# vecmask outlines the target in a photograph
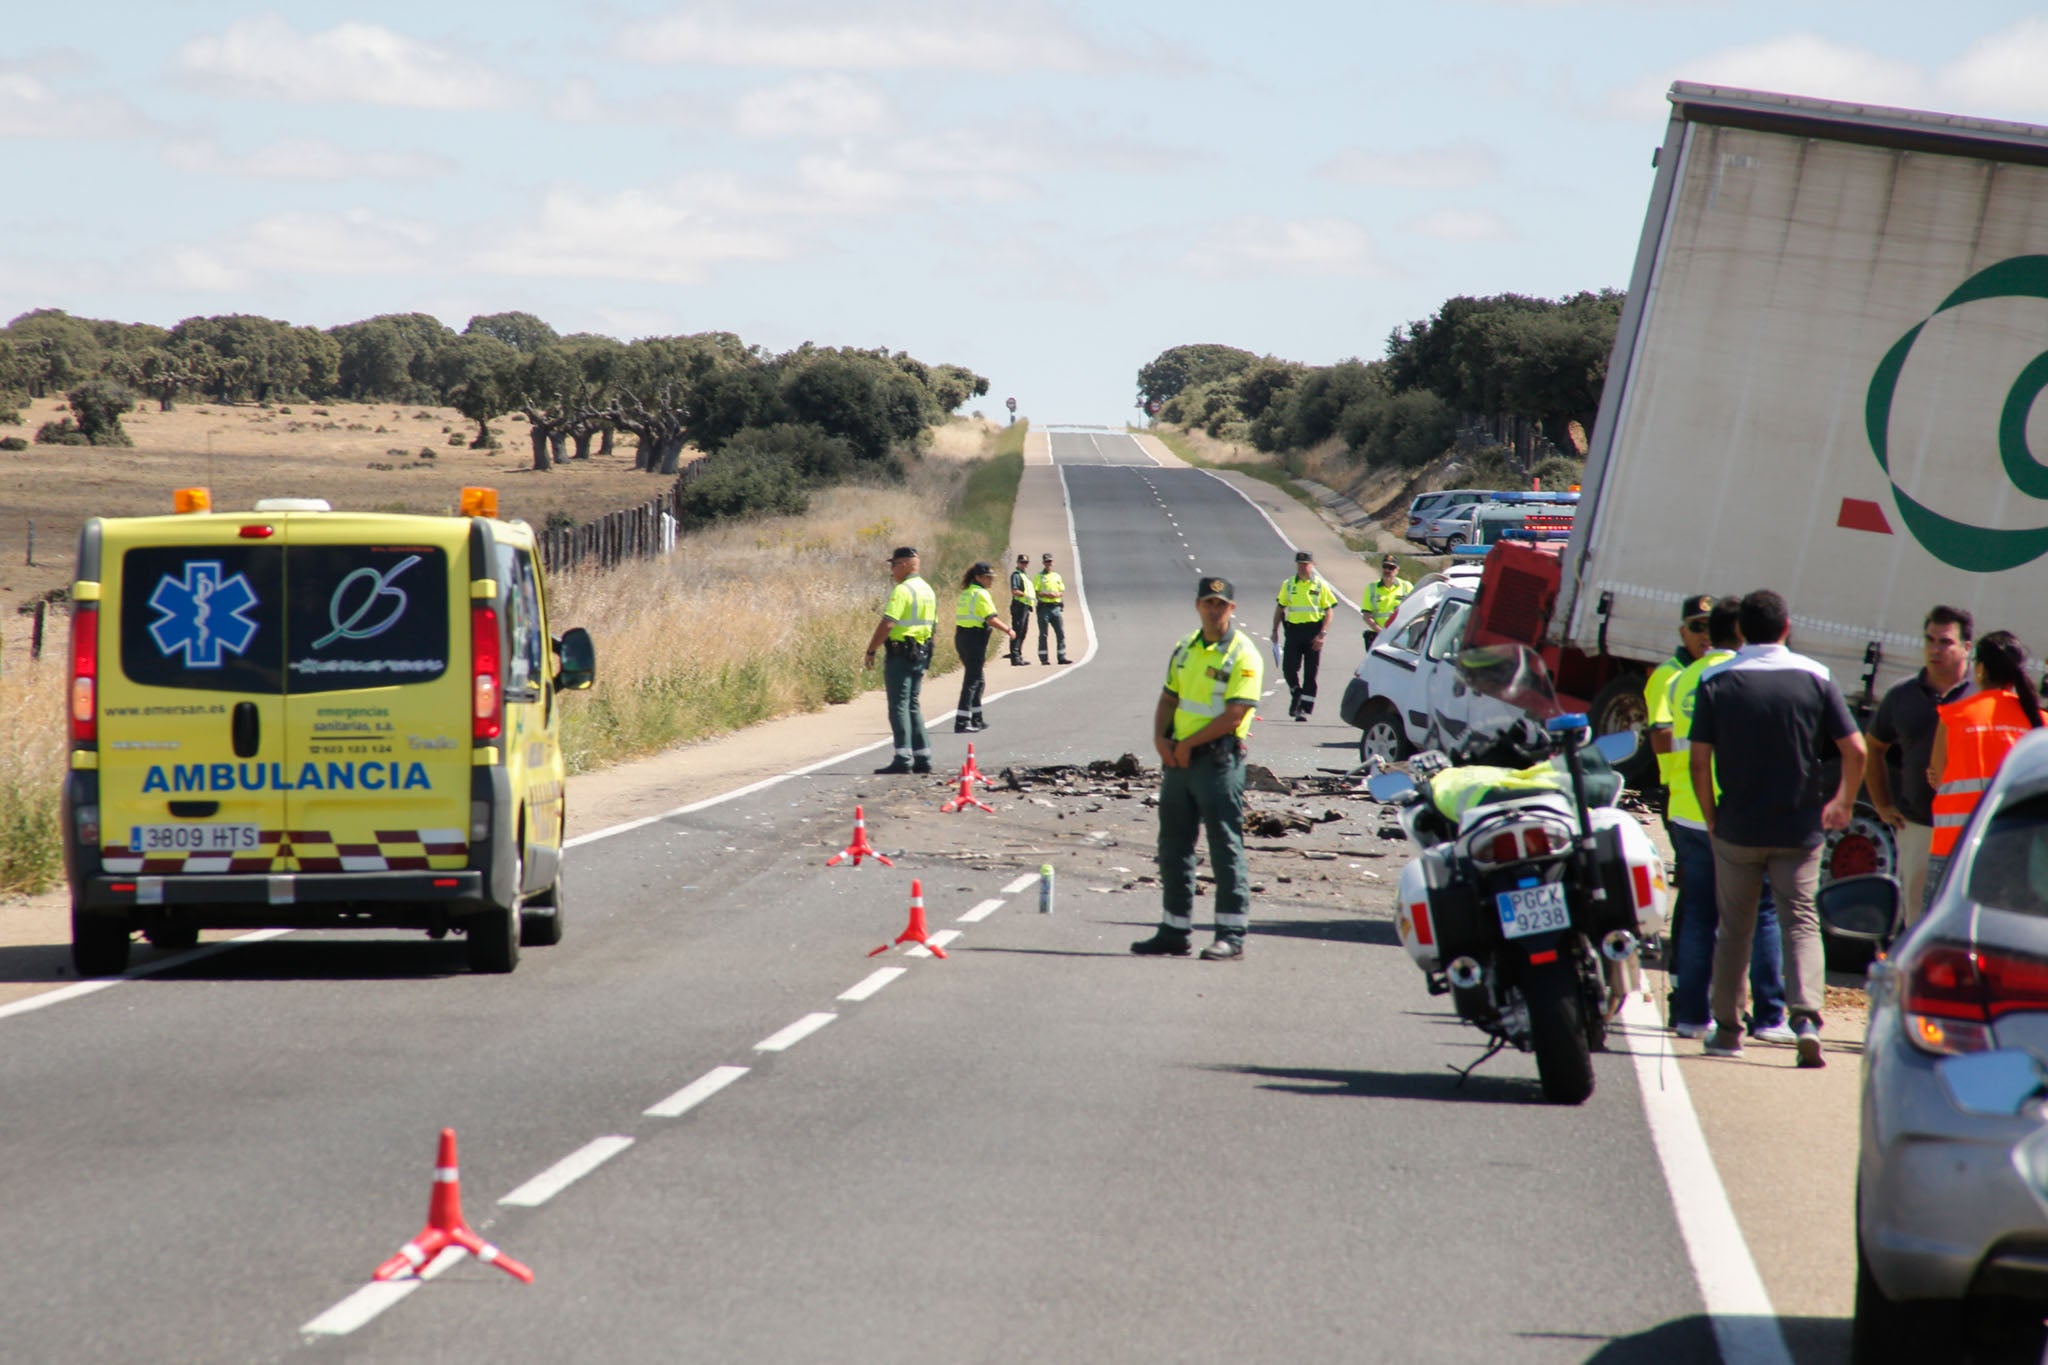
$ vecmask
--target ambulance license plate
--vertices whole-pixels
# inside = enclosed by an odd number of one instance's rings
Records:
[[[255,824],[182,823],[131,826],[130,852],[149,853],[200,853],[224,854],[257,849],[260,845],[260,826]]]
[[[1570,917],[1563,883],[1549,883],[1539,886],[1497,893],[1496,897],[1504,936],[1511,939],[1564,930],[1570,927]]]

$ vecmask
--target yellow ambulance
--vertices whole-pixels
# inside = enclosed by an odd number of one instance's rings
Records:
[[[564,766],[560,743],[560,693],[592,686],[595,655],[584,630],[550,636],[547,594],[534,534],[523,522],[498,520],[493,490],[467,488],[457,517],[334,512],[323,499],[263,499],[248,513],[212,511],[206,489],[178,490],[172,515],[90,519],[81,530],[73,598],[69,707],[71,750],[62,808],[75,964],[82,977],[123,972],[135,930],[161,948],[190,947],[202,928],[406,927],[466,934],[469,966],[484,973],[513,971],[522,947],[557,943],[563,929]]]

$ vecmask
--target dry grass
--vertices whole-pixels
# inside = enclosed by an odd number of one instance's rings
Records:
[[[61,787],[69,748],[63,713],[69,626],[62,614],[52,619],[51,652],[38,666],[16,666],[0,676],[0,727],[12,740],[0,748],[0,894],[40,890],[62,875],[58,819]]]

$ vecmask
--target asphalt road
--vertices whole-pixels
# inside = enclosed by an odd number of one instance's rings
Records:
[[[1012,800],[996,815],[936,816],[937,782],[870,776],[872,753],[747,796],[578,847],[567,938],[502,979],[466,976],[458,942],[304,933],[245,947],[0,1024],[0,1356],[27,1361],[612,1360],[1706,1362],[1717,1358],[1626,1056],[1598,1058],[1598,1093],[1580,1109],[1543,1105],[1529,1058],[1501,1056],[1458,1088],[1447,1070],[1479,1051],[1400,953],[1381,885],[1358,873],[1350,904],[1276,884],[1257,898],[1247,960],[1232,965],[1129,957],[1157,914],[1149,894],[1092,892],[1091,880],[1150,871],[1151,813],[1133,799],[1073,818]],[[1235,579],[1248,623],[1263,633],[1292,556],[1256,510],[1201,471],[1160,469],[1124,437],[1056,434],[1086,588],[1100,647],[1075,677],[997,702],[977,747],[984,768],[1140,754],[1170,645],[1193,626],[1196,572]],[[529,1287],[466,1259],[373,1315],[360,1287],[424,1216],[437,1131],[458,1129],[469,1219],[538,1275]],[[1335,648],[1317,721],[1287,724],[1283,694],[1254,732],[1258,760],[1286,773],[1349,765],[1356,738],[1333,715],[1354,648]],[[865,954],[902,928],[911,877],[921,878],[933,928],[960,931],[946,960]],[[858,802],[897,866],[826,869]],[[584,1150],[601,1165],[516,1207],[496,1201]],[[1070,868],[1050,917],[1015,883],[1043,860]],[[645,1113],[701,1077],[746,1073],[675,1118]],[[759,1046],[815,1014],[832,1017],[784,1049]],[[962,753],[949,731],[937,743],[942,772]]]

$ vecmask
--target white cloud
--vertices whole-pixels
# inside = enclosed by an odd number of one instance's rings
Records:
[[[465,264],[469,268],[492,273],[528,277],[624,279],[673,284],[699,283],[717,266],[728,263],[780,260],[794,254],[793,242],[777,230],[731,220],[681,194],[633,190],[602,197],[559,188],[547,193],[532,222],[475,253]]]
[[[1345,148],[1316,169],[1319,177],[1340,183],[1377,188],[1411,188],[1444,189],[1467,188],[1496,182],[1500,175],[1499,157],[1489,146],[1473,141],[1458,141],[1401,152],[1370,151],[1357,148]]]
[[[1376,276],[1384,273],[1376,245],[1365,229],[1349,219],[1318,217],[1284,221],[1263,216],[1245,215],[1223,224],[1184,254],[1180,264],[1200,277],[1216,279],[1252,274],[1291,274],[1315,276]]]
[[[490,107],[510,102],[516,92],[503,77],[468,60],[376,24],[349,22],[318,33],[302,34],[281,18],[267,16],[237,21],[220,34],[188,40],[180,51],[180,64],[189,75],[248,94],[303,103],[357,103],[431,109],[464,109]]]
[[[549,99],[547,111],[555,119],[576,123],[614,123],[676,128],[711,128],[724,122],[719,111],[708,101],[697,96],[673,92],[623,98],[606,95],[589,79],[577,76],[564,83]]]
[[[1406,231],[1422,236],[1448,242],[1479,242],[1508,240],[1514,236],[1511,226],[1503,215],[1491,210],[1476,210],[1445,208],[1422,215],[1403,224]]]
[[[759,138],[804,137],[859,137],[887,130],[895,121],[888,96],[871,84],[841,73],[799,76],[774,86],[751,91],[740,98],[733,113],[733,126],[741,135]]]
[[[165,159],[176,168],[197,173],[250,179],[330,181],[364,179],[404,181],[425,180],[456,171],[456,163],[442,156],[415,152],[356,151],[320,139],[283,139],[238,155],[228,154],[215,139],[177,141],[165,146]]]
[[[22,71],[0,70],[0,137],[51,138],[99,138],[137,134],[148,130],[148,121],[126,101],[112,96],[60,92],[38,77]]]
[[[1936,66],[1893,58],[1810,33],[1788,34],[1759,43],[1720,50],[1684,62],[1653,78],[1610,91],[1601,112],[1633,121],[1660,116],[1669,110],[1665,95],[1673,79],[1792,94],[1845,102],[1915,108],[1993,118],[2036,119],[2048,114],[2048,84],[2039,75],[2048,64],[2048,19],[2030,18],[1979,40],[1952,62]]]
[[[658,63],[839,70],[927,69],[993,71],[1037,69],[1088,71],[1110,66],[1110,57],[1052,7],[1036,0],[1003,6],[982,0],[967,4],[874,7],[862,12],[837,6],[736,6],[715,0],[657,19],[628,25],[619,33],[614,50],[624,58]]]
[[[2007,116],[2037,116],[2048,110],[2048,89],[2041,76],[2048,67],[2048,19],[2030,18],[1973,44],[1960,58],[1941,69],[1935,81],[1944,99],[1958,110],[2001,111]]]
[[[295,276],[425,275],[434,272],[435,231],[431,226],[417,222],[379,217],[363,209],[338,213],[288,212],[264,217],[212,242],[174,244],[155,250],[151,273],[166,281],[166,287],[201,291],[250,289],[268,281],[286,281]]]

